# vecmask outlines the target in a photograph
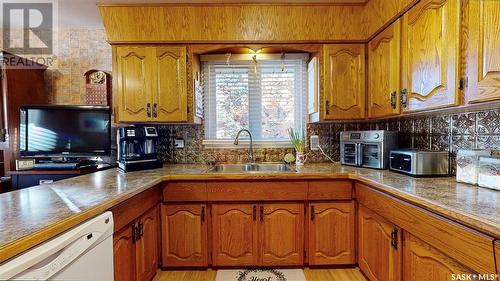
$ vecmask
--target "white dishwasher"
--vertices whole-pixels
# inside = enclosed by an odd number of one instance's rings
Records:
[[[112,213],[108,211],[73,228],[48,241],[25,252],[15,257],[0,265],[0,280],[64,280],[113,281],[113,218]]]

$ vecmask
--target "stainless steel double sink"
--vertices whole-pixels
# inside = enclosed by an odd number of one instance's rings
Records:
[[[212,167],[207,172],[220,173],[281,173],[279,172],[290,173],[297,171],[289,165],[281,163],[248,163],[244,164],[219,164]]]

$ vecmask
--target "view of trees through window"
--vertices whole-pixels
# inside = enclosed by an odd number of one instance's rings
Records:
[[[304,64],[299,59],[282,65],[282,61],[267,61],[259,63],[256,68],[253,62],[249,62],[227,65],[223,63],[215,64],[205,67],[205,85],[205,92],[208,111],[206,121],[210,123],[207,135],[208,139],[233,139],[237,131],[243,128],[249,128],[256,140],[288,140],[288,128],[301,128],[297,122],[303,122],[301,109],[304,80]]]

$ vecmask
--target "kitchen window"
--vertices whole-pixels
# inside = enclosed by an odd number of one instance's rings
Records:
[[[268,54],[228,55],[205,55],[200,57],[203,62],[203,69],[202,76],[205,100],[204,99],[205,117],[205,145],[217,147],[231,147],[236,134],[240,129],[246,128],[251,131],[256,146],[265,147],[291,147],[288,136],[288,129],[293,128],[300,131],[304,130],[307,86],[307,64],[308,54]]]

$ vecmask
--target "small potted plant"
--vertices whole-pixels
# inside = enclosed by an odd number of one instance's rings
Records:
[[[289,134],[290,140],[294,147],[296,151],[296,165],[303,165],[306,160],[305,149],[305,135],[303,132],[299,133],[294,130],[293,128],[289,128],[288,132]]]

